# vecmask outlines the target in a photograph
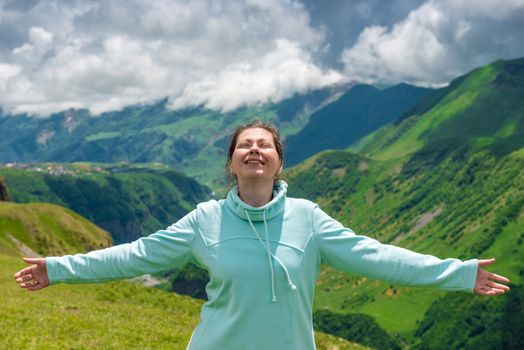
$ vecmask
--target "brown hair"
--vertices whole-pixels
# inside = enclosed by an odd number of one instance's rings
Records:
[[[228,155],[226,165],[226,173],[230,177],[231,175],[229,171],[229,168],[233,154],[235,150],[238,137],[242,132],[248,129],[257,128],[263,129],[271,133],[276,149],[278,155],[282,164],[284,163],[283,146],[278,129],[271,124],[257,119],[247,124],[241,125],[236,128],[232,136],[230,144],[228,150]]]

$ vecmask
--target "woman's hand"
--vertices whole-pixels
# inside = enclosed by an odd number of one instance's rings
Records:
[[[25,288],[32,291],[36,291],[49,286],[50,284],[48,277],[46,266],[45,258],[22,258],[25,262],[32,265],[23,269],[19,271],[14,275],[16,283],[18,283],[21,288]]]
[[[474,290],[475,293],[481,295],[494,295],[503,294],[511,289],[508,286],[494,282],[495,281],[505,283],[509,283],[509,279],[505,277],[483,270],[480,266],[488,266],[495,262],[494,258],[491,259],[481,260],[478,261],[478,265],[477,276],[475,283]]]

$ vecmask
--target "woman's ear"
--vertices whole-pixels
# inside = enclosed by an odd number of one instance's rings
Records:
[[[278,177],[281,173],[283,170],[284,163],[282,162],[281,161],[281,165],[275,176],[276,177]]]

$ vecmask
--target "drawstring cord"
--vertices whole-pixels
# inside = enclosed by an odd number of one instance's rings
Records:
[[[272,253],[272,256],[281,266],[286,276],[288,283],[289,287],[293,290],[295,290],[297,289],[296,285],[292,282],[288,271],[284,264],[274,255]]]
[[[263,217],[265,232],[266,244],[264,244],[260,236],[251,219],[247,209],[244,209],[250,225],[258,240],[263,245],[266,250],[268,258],[269,265],[271,276],[272,302],[276,302],[277,300],[275,290],[274,271],[272,262],[271,258],[275,259],[283,269],[287,279],[289,285],[292,290],[296,290],[296,287],[291,280],[289,273],[287,269],[283,263],[277,257],[271,253],[269,245],[269,237],[266,217],[266,213],[267,212],[263,211]]]
[[[266,243],[265,246],[267,253],[269,265],[271,276],[272,301],[272,302],[276,302],[277,300],[275,290],[274,275],[274,271],[273,266],[271,260],[271,256],[268,239],[266,239]],[[246,209],[245,208],[246,215],[248,219],[250,225],[255,234],[260,242],[264,245],[261,238],[252,222],[252,221]],[[267,233],[267,223],[266,225],[266,238],[267,238],[268,234]],[[265,217],[265,211],[264,214],[264,222],[266,222]]]

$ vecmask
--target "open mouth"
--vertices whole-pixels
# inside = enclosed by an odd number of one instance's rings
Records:
[[[249,159],[245,161],[245,164],[259,164],[263,165],[266,164],[262,161],[258,159]]]

